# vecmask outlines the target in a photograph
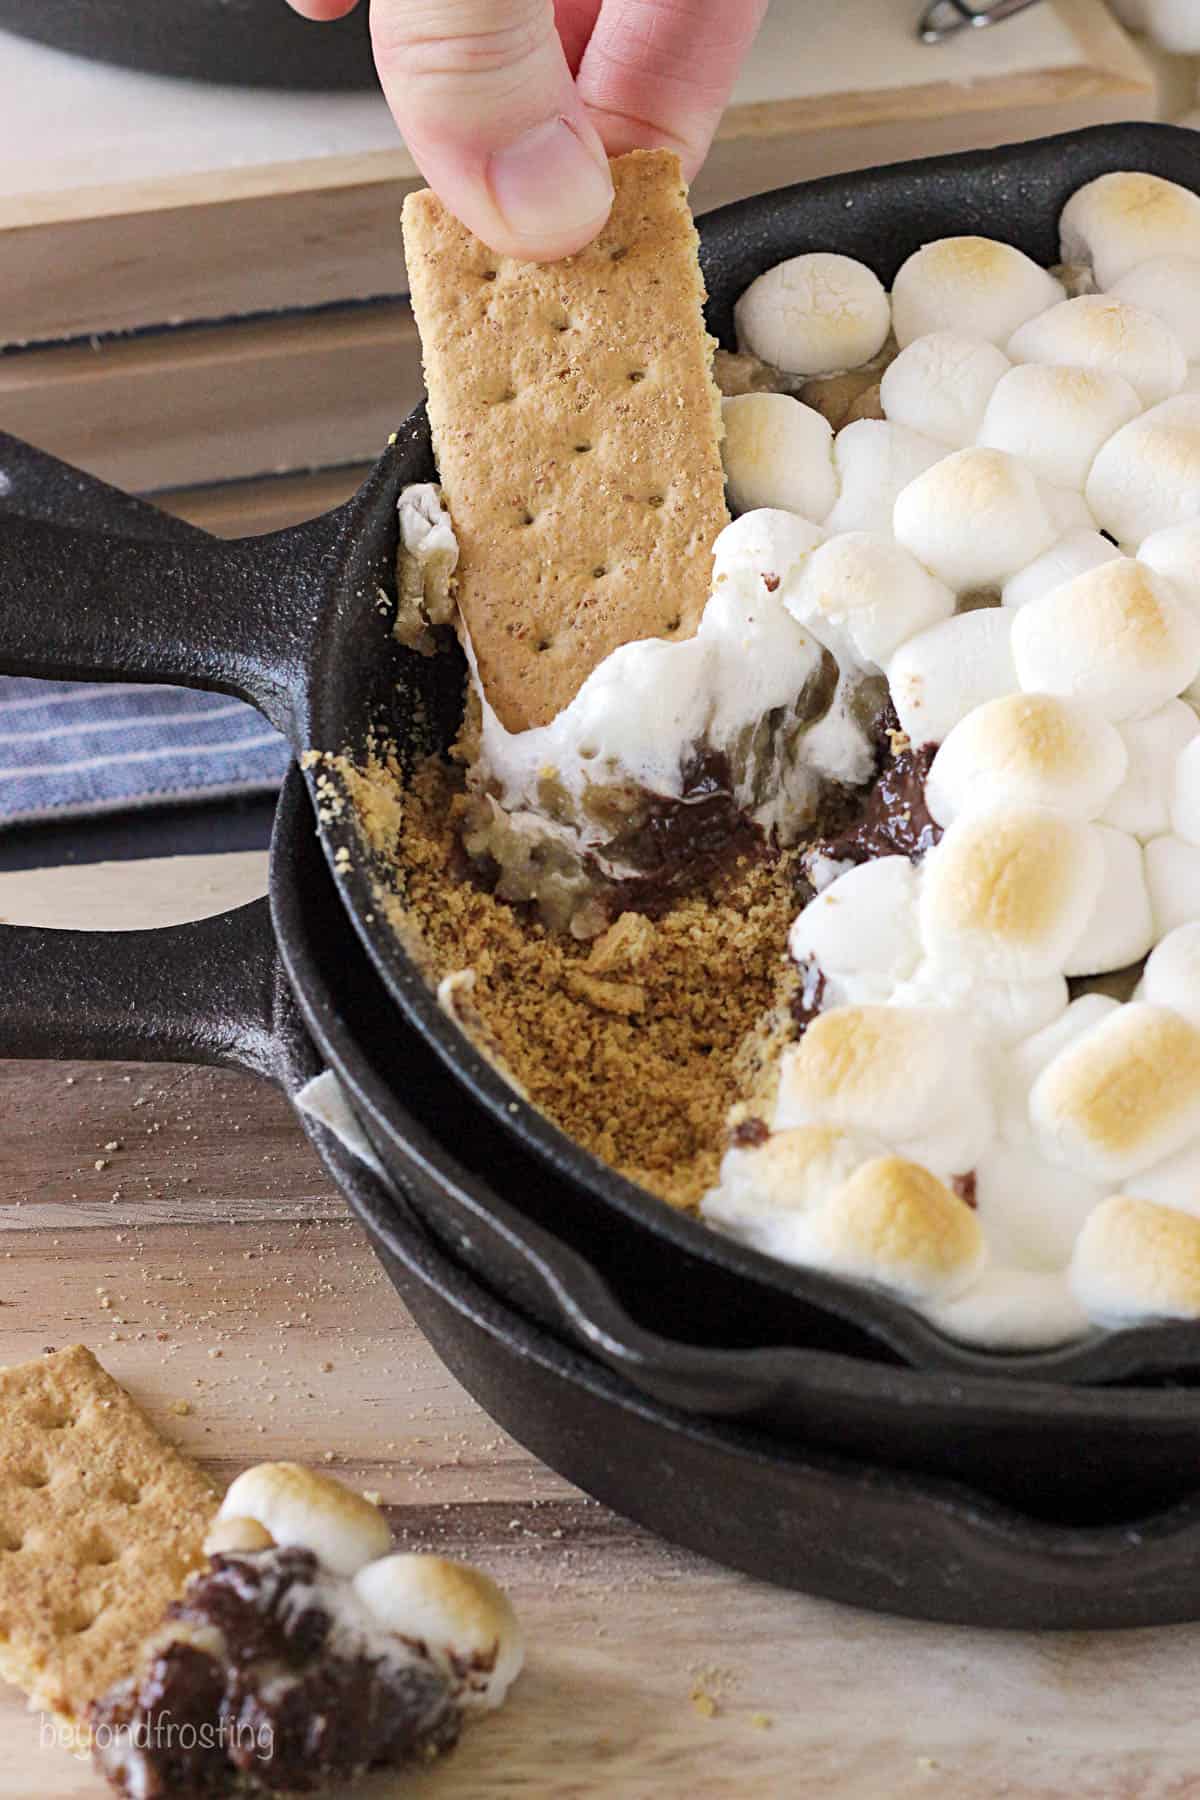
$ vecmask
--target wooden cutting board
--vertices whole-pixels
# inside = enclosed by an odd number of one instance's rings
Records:
[[[379,95],[302,96],[200,86],[93,66],[3,35],[0,71],[0,343],[70,339],[136,327],[305,307],[406,292],[398,209],[417,174]],[[914,37],[921,0],[774,0],[693,196],[697,211],[769,187],[842,169],[1036,135],[1118,118],[1155,116],[1153,73],[1101,0],[1048,0],[1000,26],[930,49]]]
[[[380,1493],[400,1542],[478,1560],[510,1588],[529,1634],[529,1665],[504,1712],[469,1731],[457,1753],[431,1772],[368,1784],[338,1800],[502,1800],[1041,1800],[1184,1800],[1200,1791],[1199,1627],[1103,1634],[990,1634],[879,1618],[765,1587],[665,1545],[583,1496],[500,1431],[436,1362],[280,1097],[266,1082],[213,1070],[0,1062],[0,1364],[86,1340],[167,1432],[225,1482],[252,1460],[324,1458],[341,1477]],[[204,910],[242,898],[256,879],[244,857],[0,875],[0,916],[149,925],[186,915],[185,893],[202,893]],[[39,1725],[12,1690],[0,1688],[0,1800],[99,1800],[104,1791],[85,1766],[39,1741]]]

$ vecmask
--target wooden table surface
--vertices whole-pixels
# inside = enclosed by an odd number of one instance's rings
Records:
[[[196,1068],[0,1063],[0,1364],[84,1340],[172,1436],[223,1480],[263,1458],[327,1459],[336,1473],[382,1496],[399,1540],[475,1559],[509,1587],[528,1630],[529,1663],[504,1712],[470,1729],[453,1758],[404,1782],[367,1782],[360,1796],[407,1794],[441,1800],[528,1796],[662,1796],[976,1800],[1178,1800],[1200,1793],[1200,1627],[1088,1635],[989,1634],[881,1619],[765,1587],[665,1545],[580,1494],[499,1430],[441,1367],[407,1315],[278,1092],[251,1078]],[[90,911],[111,924],[187,915],[186,894],[204,893],[204,911],[253,886],[253,865],[191,859],[186,863],[0,877],[0,918],[52,916],[59,925]],[[103,1792],[87,1767],[40,1743],[38,1726],[14,1691],[0,1690],[1,1800],[80,1800]]]

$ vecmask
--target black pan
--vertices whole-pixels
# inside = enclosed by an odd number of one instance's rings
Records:
[[[60,50],[154,74],[276,88],[333,89],[374,86],[376,81],[367,25],[367,0],[347,19],[322,26],[305,21],[281,0],[0,0],[0,27]]]
[[[1200,1619],[1200,1498],[1089,1527],[1034,1518],[955,1481],[893,1471],[795,1442],[784,1446],[754,1429],[697,1419],[650,1400],[615,1373],[522,1317],[437,1246],[413,1211],[351,1158],[327,1132],[307,1121],[311,1135],[415,1319],[448,1367],[499,1423],[534,1453],[597,1499],[672,1541],[760,1579],[869,1609],[951,1624],[1058,1629],[1141,1627]],[[323,1064],[304,1028],[276,954],[267,905],[259,902],[214,919],[152,932],[97,934],[6,928],[6,953],[0,964],[0,1037],[35,1054],[205,1062],[269,1075],[293,1095]],[[1043,1432],[1060,1459],[1068,1455],[1046,1408]],[[335,904],[334,955],[347,928]],[[58,1023],[51,1043],[39,1039],[52,1016]]]
[[[87,529],[44,499],[47,478],[62,491],[83,479],[9,439],[0,444],[0,472],[9,475],[8,508],[38,511],[39,519],[11,517],[0,537],[0,668],[16,673],[183,682],[249,697],[301,750],[360,746],[373,719],[386,719],[411,759],[450,741],[462,711],[462,664],[456,651],[426,660],[397,646],[375,604],[379,588],[394,591],[395,497],[403,483],[433,475],[425,417],[419,410],[405,424],[358,495],[335,513],[268,538],[222,543],[191,531],[163,540],[94,522]],[[478,1106],[555,1180],[558,1228],[588,1255],[615,1241],[626,1249],[629,1268],[653,1253],[692,1306],[690,1338],[703,1343],[718,1319],[752,1320],[758,1344],[793,1341],[796,1317],[817,1308],[837,1329],[924,1368],[1082,1381],[1113,1380],[1141,1371],[1200,1369],[1200,1333],[1188,1325],[1101,1336],[1047,1355],[1000,1357],[957,1347],[900,1303],[831,1276],[786,1268],[669,1210],[601,1164],[522,1102],[443,1014],[419,971],[379,919],[351,822],[347,818],[321,828],[330,863],[343,846],[352,853],[348,870],[336,872],[344,903],[376,971],[406,1020]],[[1120,167],[1145,167],[1200,190],[1200,152],[1193,132],[1130,124],[1032,144],[839,177],[737,204],[701,222],[711,325],[729,343],[733,301],[751,279],[780,257],[821,245],[864,257],[885,280],[920,242],[946,232],[977,230],[1008,238],[1045,263],[1054,259],[1056,214],[1068,193],[1091,176]]]

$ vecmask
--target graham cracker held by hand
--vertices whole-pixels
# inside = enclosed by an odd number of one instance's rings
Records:
[[[404,209],[405,244],[415,315],[421,333],[433,439],[443,488],[459,542],[458,601],[474,647],[484,691],[508,730],[544,725],[569,703],[588,674],[617,646],[642,638],[691,636],[711,590],[711,544],[726,520],[720,452],[720,401],[711,378],[712,341],[704,330],[697,242],[678,160],[672,153],[636,151],[612,161],[615,201],[606,227],[592,244],[563,262],[537,265],[497,256],[464,228],[427,189],[408,196]]]
[[[0,1371],[0,1675],[23,1689],[34,1705],[73,1723],[81,1721],[89,1701],[134,1670],[140,1649],[191,1572],[204,1564],[202,1541],[218,1500],[202,1471],[163,1440],[120,1385],[103,1369],[89,1350],[79,1346]]]

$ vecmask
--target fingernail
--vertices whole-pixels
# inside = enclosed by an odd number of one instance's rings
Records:
[[[559,116],[534,127],[489,158],[489,179],[495,202],[513,236],[543,244],[586,231],[589,226],[597,230],[611,207],[614,191],[606,158],[588,148],[564,117]]]

